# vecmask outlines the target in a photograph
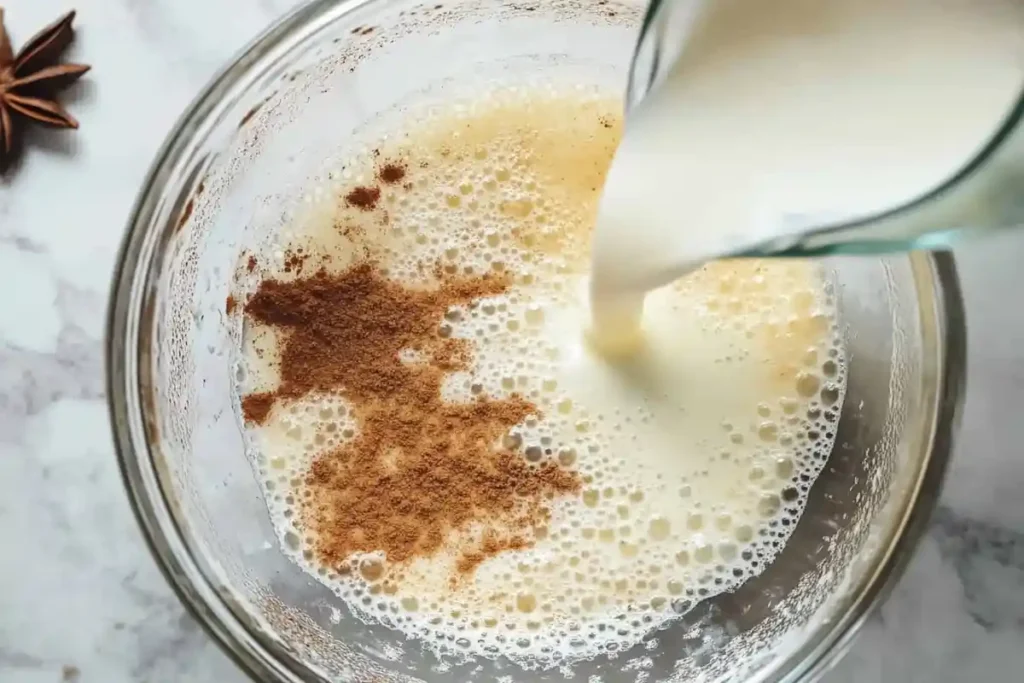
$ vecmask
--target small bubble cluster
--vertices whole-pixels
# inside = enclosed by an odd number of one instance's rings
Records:
[[[364,618],[389,625],[440,650],[487,656],[534,656],[555,663],[628,648],[661,624],[759,574],[783,547],[831,450],[845,385],[845,365],[830,288],[813,264],[742,261],[715,263],[648,298],[649,349],[629,363],[614,367],[588,351],[581,334],[587,324],[588,239],[600,189],[621,131],[620,102],[583,90],[568,93],[542,89],[499,92],[411,118],[405,130],[364,148],[336,172],[330,241],[376,262],[393,278],[428,286],[442,273],[507,273],[515,284],[504,294],[449,309],[438,322],[437,335],[473,341],[473,370],[447,374],[442,395],[453,400],[520,395],[540,407],[540,414],[512,428],[502,441],[532,462],[556,462],[579,473],[585,485],[578,496],[551,501],[548,524],[532,532],[531,545],[487,558],[466,575],[455,571],[464,552],[484,535],[484,528],[452,534],[442,553],[396,566],[378,552],[355,556],[343,567],[318,567],[310,550],[312,541],[296,521],[304,493],[304,474],[313,456],[353,438],[357,426],[341,397],[319,396],[277,407],[266,426],[249,430],[248,437],[283,549]],[[381,194],[372,210],[345,205],[345,193],[379,180],[381,163],[402,165],[398,181],[377,184]],[[250,355],[246,382],[272,386],[273,367]],[[415,348],[399,354],[403,363],[425,363]]]
[[[300,540],[301,531],[295,524],[299,500],[303,494],[305,474],[317,453],[338,448],[356,436],[358,427],[349,407],[341,397],[321,395],[289,403],[276,409],[270,422],[273,428],[249,431],[247,435],[253,461],[271,513],[276,522],[281,540],[287,549],[296,551],[306,543]]]

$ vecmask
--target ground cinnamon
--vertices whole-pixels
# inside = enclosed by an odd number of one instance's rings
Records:
[[[319,273],[291,281],[264,280],[244,308],[253,321],[278,328],[280,343],[279,387],[272,393],[247,396],[243,404],[248,421],[265,421],[274,403],[318,393],[340,392],[352,406],[359,430],[349,442],[316,458],[305,481],[310,495],[304,500],[299,519],[316,540],[314,551],[321,563],[341,569],[355,552],[383,551],[390,566],[433,553],[482,525],[485,532],[465,548],[456,570],[469,573],[488,557],[505,549],[526,547],[534,529],[547,523],[550,497],[579,491],[580,477],[552,462],[529,464],[521,453],[503,445],[510,430],[530,415],[540,416],[537,407],[517,394],[505,399],[482,396],[464,404],[442,400],[441,385],[446,373],[469,369],[473,351],[468,341],[444,335],[442,319],[450,307],[506,291],[510,281],[506,276],[443,277],[434,289],[411,288],[385,278],[373,264],[362,263],[341,274]],[[402,361],[399,351],[414,350],[421,361]]]
[[[376,207],[381,195],[381,190],[377,187],[360,186],[355,188],[345,195],[345,199],[347,204],[365,211],[371,211]]]
[[[259,392],[250,394],[242,398],[241,404],[243,416],[246,421],[259,424],[265,422],[271,410],[276,399],[273,393],[267,392]]]
[[[470,574],[481,564],[490,557],[506,550],[520,550],[529,546],[528,542],[520,536],[502,537],[492,533],[486,533],[482,543],[476,547],[463,552],[456,564],[456,572],[461,575]]]
[[[301,273],[307,262],[313,254],[306,253],[302,247],[295,249],[289,249],[285,251],[284,258],[283,269],[285,273],[293,273],[297,274]]]
[[[383,165],[378,172],[378,178],[383,182],[387,184],[395,184],[402,180],[406,175],[406,169],[404,165],[396,162],[390,162]]]

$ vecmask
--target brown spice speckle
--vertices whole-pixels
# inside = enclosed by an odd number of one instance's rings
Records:
[[[389,162],[381,167],[378,173],[378,178],[383,182],[387,184],[395,184],[402,180],[406,175],[406,169],[404,165],[393,162]]]
[[[296,249],[290,249],[285,252],[283,269],[285,273],[301,274],[306,262],[312,255],[305,253],[305,251],[301,248]]]
[[[226,299],[225,308],[226,314],[230,316],[236,310],[238,302],[234,295],[228,295]]]
[[[472,574],[480,564],[494,555],[507,550],[523,550],[531,545],[522,537],[516,536],[505,540],[493,533],[488,533],[480,547],[471,551],[464,552],[456,563],[456,572],[461,576]],[[453,584],[457,582],[453,576]]]
[[[259,111],[263,107],[267,100],[263,100],[254,106],[244,114],[239,123],[238,128],[244,127]]]
[[[273,393],[269,392],[261,392],[247,395],[242,398],[241,405],[244,418],[246,422],[258,424],[263,424],[266,420],[275,402],[275,397]]]
[[[374,187],[361,186],[355,188],[345,196],[346,204],[367,211],[373,210],[376,206],[380,198],[381,192],[380,188]]]
[[[246,269],[248,273],[252,273],[256,269],[257,265],[257,260],[254,255],[250,254],[247,260]]]
[[[188,222],[194,210],[194,199],[190,198],[186,204],[179,219],[177,226],[177,230],[182,229]]]

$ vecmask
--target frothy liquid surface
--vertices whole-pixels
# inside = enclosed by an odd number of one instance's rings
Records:
[[[597,224],[594,254],[595,324],[608,343],[635,341],[643,293],[679,278],[688,267],[796,230],[882,211],[914,199],[948,179],[976,154],[1006,116],[1024,86],[1024,4],[1008,0],[713,0],[705,2],[681,57],[661,84],[630,115],[626,133],[611,169]]]
[[[482,514],[445,528],[436,548],[395,559],[368,548],[341,559],[326,553],[316,520],[330,500],[312,472],[350,454],[345,448],[373,428],[362,388],[345,389],[346,349],[337,349],[338,391],[282,394],[246,425],[272,517],[286,552],[364,618],[383,622],[440,650],[554,663],[627,647],[706,597],[730,590],[761,571],[781,549],[802,510],[808,490],[830,451],[844,388],[844,363],[829,286],[811,262],[717,262],[648,297],[645,344],[631,357],[612,364],[589,349],[582,334],[588,323],[589,238],[600,191],[621,131],[620,100],[581,90],[536,89],[494,92],[426,116],[410,116],[394,131],[345,163],[342,178],[279,243],[258,258],[265,280],[298,283],[322,267],[321,277],[347,277],[362,264],[373,263],[382,277],[411,291],[433,291],[460,278],[490,275],[508,284],[500,292],[467,301],[436,314],[437,339],[464,340],[466,364],[438,367],[441,399],[453,410],[485,402],[527,401],[530,413],[493,439],[482,459],[507,451],[535,470],[553,466],[579,484],[549,489],[535,501],[543,513],[521,528],[518,517]],[[301,332],[261,323],[248,299],[243,398],[279,387],[287,341]],[[383,485],[400,477],[413,456],[400,445],[387,448]],[[411,368],[429,366],[438,346],[431,341],[395,354]],[[333,529],[355,544],[366,536],[336,520]],[[520,541],[488,549],[487,537]],[[428,512],[406,510],[411,525]]]

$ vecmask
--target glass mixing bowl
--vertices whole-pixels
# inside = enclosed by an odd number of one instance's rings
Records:
[[[115,437],[127,490],[154,555],[185,605],[246,671],[260,681],[563,681],[811,680],[826,669],[893,583],[925,525],[946,468],[963,386],[965,335],[962,307],[952,257],[942,254],[823,261],[840,308],[848,361],[848,387],[832,453],[787,547],[763,573],[732,592],[708,600],[632,648],[554,670],[525,670],[510,661],[439,659],[391,629],[358,621],[338,598],[287,559],[277,543],[232,402],[233,354],[242,331],[224,314],[225,304],[242,250],[281,229],[310,200],[308,188],[344,155],[355,131],[409,101],[439,101],[489,83],[524,84],[535,78],[625,91],[625,78],[643,7],[606,0],[432,0],[321,0],[295,11],[259,38],[202,93],[173,130],[151,170],[133,213],[114,281],[108,333],[109,396]]]

